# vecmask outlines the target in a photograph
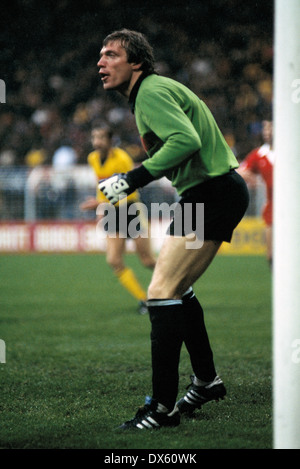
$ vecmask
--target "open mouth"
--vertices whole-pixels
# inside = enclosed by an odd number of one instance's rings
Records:
[[[106,81],[106,79],[107,79],[109,75],[105,73],[100,73],[100,76],[102,81]]]

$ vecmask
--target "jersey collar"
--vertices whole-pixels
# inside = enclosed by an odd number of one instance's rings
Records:
[[[142,82],[145,78],[154,73],[143,72],[139,77],[135,84],[134,85],[130,93],[128,102],[131,108],[132,113],[134,114],[135,107],[135,103],[138,91]]]

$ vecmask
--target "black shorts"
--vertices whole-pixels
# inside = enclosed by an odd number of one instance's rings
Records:
[[[213,178],[190,189],[184,192],[178,204],[178,210],[175,209],[173,219],[168,230],[168,234],[178,236],[185,236],[193,232],[198,234],[200,224],[202,223],[203,240],[210,240],[231,242],[233,231],[243,217],[247,209],[249,202],[249,194],[247,186],[243,178],[236,171],[232,170],[224,175]],[[204,212],[198,209],[201,206],[196,204],[203,204]],[[200,214],[201,220],[198,219]],[[181,221],[177,220],[178,216]]]

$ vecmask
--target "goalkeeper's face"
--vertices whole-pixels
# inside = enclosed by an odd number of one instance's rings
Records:
[[[137,77],[135,72],[139,72],[140,64],[132,64],[128,63],[126,50],[122,47],[119,41],[114,41],[109,43],[100,50],[100,59],[97,64],[103,85],[104,90],[117,90],[126,96],[128,96]]]

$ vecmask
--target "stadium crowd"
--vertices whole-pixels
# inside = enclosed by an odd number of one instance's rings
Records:
[[[75,5],[71,18],[70,12],[73,2],[59,0],[52,10],[48,3],[39,4],[32,0],[27,2],[27,14],[18,18],[13,25],[2,31],[0,39],[4,44],[1,53],[1,60],[6,68],[5,75],[0,77],[6,81],[6,104],[0,105],[0,165],[17,165],[34,166],[38,164],[86,164],[86,158],[90,148],[90,126],[97,119],[108,123],[114,128],[117,144],[125,147],[134,159],[139,160],[145,156],[141,147],[133,117],[126,101],[113,93],[104,93],[97,72],[96,64],[102,39],[107,30],[124,26],[144,32],[154,46],[158,72],[186,84],[208,104],[227,140],[240,160],[261,141],[261,121],[272,117],[272,74],[273,58],[272,11],[267,12],[272,2],[264,2],[264,14],[253,21],[252,2],[238,2],[234,0],[211,2],[198,2],[203,8],[196,11],[192,4],[197,2],[186,1],[179,9],[173,1],[172,16],[167,8],[153,8],[151,14],[141,7],[130,7],[132,2],[126,2],[128,8],[123,7],[121,12],[115,0],[100,2],[105,10],[98,10],[99,2],[87,1],[77,15]],[[28,17],[30,4],[33,31],[29,31]],[[218,16],[214,16],[211,5],[219,5]],[[105,21],[101,22],[101,15],[106,11]],[[22,2],[12,1],[19,9]],[[14,28],[14,35],[10,36],[10,29]],[[225,3],[227,16],[223,17]],[[27,28],[23,39],[24,26]],[[194,16],[194,21],[186,21]]]

